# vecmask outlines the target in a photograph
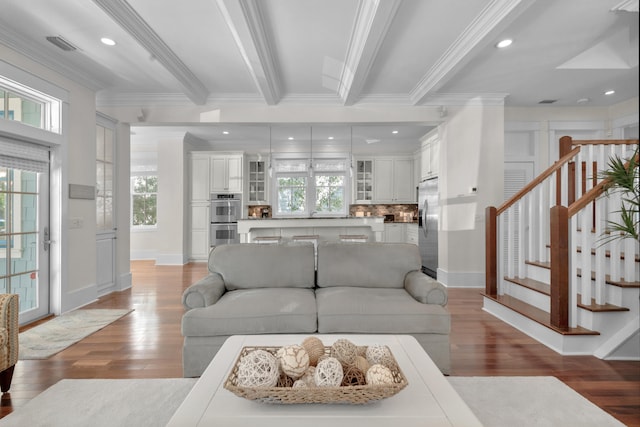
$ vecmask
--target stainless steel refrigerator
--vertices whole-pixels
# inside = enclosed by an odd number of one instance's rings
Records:
[[[424,273],[434,278],[437,278],[438,259],[438,234],[439,210],[438,177],[421,181],[418,187],[419,246],[422,260],[422,269]]]

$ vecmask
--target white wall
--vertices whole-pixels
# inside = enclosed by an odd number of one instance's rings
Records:
[[[441,127],[440,166],[439,180],[441,213],[439,239],[439,258],[438,279],[445,285],[455,287],[484,287],[484,211],[487,206],[495,206],[502,202],[503,194],[504,130],[504,106],[472,106],[449,108],[447,120]],[[473,187],[477,189],[476,193],[471,192]]]

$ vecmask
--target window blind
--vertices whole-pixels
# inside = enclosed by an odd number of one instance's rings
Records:
[[[49,169],[49,148],[47,147],[22,141],[15,140],[0,136],[0,167],[6,167],[34,172],[41,173],[48,173]]]

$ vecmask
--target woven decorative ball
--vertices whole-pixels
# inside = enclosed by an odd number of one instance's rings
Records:
[[[357,356],[355,360],[353,365],[357,368],[362,372],[366,373],[370,366],[370,365],[366,358],[362,356]]]
[[[305,339],[302,343],[302,347],[304,347],[308,354],[309,358],[309,364],[312,366],[316,366],[319,358],[325,354],[324,344],[322,342],[318,337],[310,336]]]
[[[237,380],[239,386],[248,387],[272,387],[277,384],[279,377],[279,372],[278,361],[274,355],[264,350],[257,349],[251,352],[242,357],[238,365]]]
[[[297,380],[293,383],[292,388],[308,388],[308,385],[306,381],[302,379],[298,379],[300,380]]]
[[[305,372],[309,366],[309,357],[307,352],[301,345],[288,345],[279,349],[276,355],[279,361],[281,370],[288,376],[295,380],[300,378]]]
[[[370,385],[376,385],[389,384],[394,382],[394,379],[391,370],[385,366],[380,364],[373,364],[369,369],[366,374],[366,383]]]
[[[368,347],[366,353],[366,358],[370,365],[378,364],[382,364],[386,366],[393,360],[392,354],[387,346],[375,344]]]
[[[321,387],[336,387],[341,384],[343,376],[343,370],[342,365],[336,358],[328,357],[319,362],[314,373],[314,378],[316,386]]]
[[[345,339],[338,339],[331,347],[331,356],[337,359],[345,366],[349,366],[353,364],[357,356],[357,346],[349,340]]]
[[[357,352],[359,356],[366,357],[366,351],[368,347],[366,346],[357,346]]]
[[[344,371],[343,379],[341,385],[344,386],[353,386],[366,385],[366,380],[365,375],[360,369],[355,366],[350,366]]]

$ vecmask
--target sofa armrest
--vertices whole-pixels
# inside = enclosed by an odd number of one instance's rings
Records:
[[[427,304],[437,304],[443,306],[447,304],[448,298],[446,288],[434,279],[424,274],[420,271],[415,270],[406,274],[404,285],[405,289],[413,298],[422,303]]]
[[[225,292],[225,286],[224,281],[221,275],[217,273],[210,273],[204,278],[191,285],[183,292],[182,299],[183,306],[187,311],[194,308],[205,307],[216,303]]]

